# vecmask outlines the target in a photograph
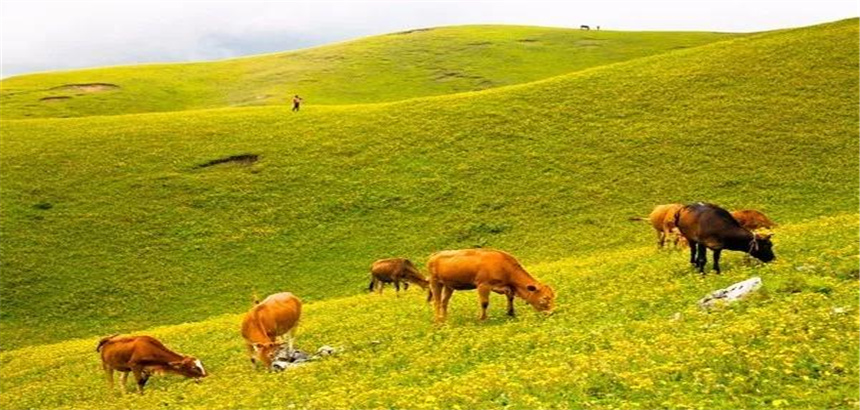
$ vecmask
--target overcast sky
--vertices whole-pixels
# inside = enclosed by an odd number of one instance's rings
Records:
[[[171,0],[85,1],[1,0],[0,7],[0,68],[4,77],[29,72],[133,63],[207,60],[308,47],[357,37],[428,26],[495,23],[571,27],[587,24],[613,30],[689,30],[747,32],[802,26],[858,16],[858,0],[694,0],[490,1],[300,1]]]

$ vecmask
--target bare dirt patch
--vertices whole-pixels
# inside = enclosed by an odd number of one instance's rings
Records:
[[[116,90],[121,88],[115,84],[105,83],[83,83],[81,84],[68,84],[56,87],[51,88],[50,90],[56,90],[71,91],[87,93],[97,93]]]
[[[259,155],[255,154],[240,154],[221,158],[213,160],[197,165],[197,168],[203,168],[210,167],[216,165],[228,163],[236,163],[244,165],[249,165],[254,163],[259,160]]]
[[[41,102],[50,103],[60,102],[65,101],[71,99],[71,97],[67,96],[50,96],[41,98],[40,99]]]

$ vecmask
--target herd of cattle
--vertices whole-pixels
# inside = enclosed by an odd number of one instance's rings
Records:
[[[370,289],[381,293],[385,283],[392,283],[399,293],[401,283],[406,290],[410,283],[428,290],[428,301],[433,300],[435,319],[439,323],[446,319],[448,303],[454,291],[477,289],[481,311],[480,320],[486,319],[490,292],[506,295],[507,301],[507,315],[514,316],[514,297],[522,298],[540,312],[551,313],[554,307],[555,293],[551,287],[538,281],[528,273],[512,255],[502,251],[486,249],[464,249],[436,252],[427,261],[428,278],[407,258],[383,259],[372,263]],[[691,262],[703,274],[706,262],[706,249],[712,249],[714,256],[714,271],[720,273],[719,260],[722,249],[742,251],[764,262],[775,260],[769,235],[755,232],[758,228],[770,228],[776,225],[760,212],[752,210],[729,212],[713,204],[695,203],[690,205],[672,204],[657,206],[648,218],[658,235],[658,247],[663,247],[668,237],[674,237],[675,246],[689,245]],[[198,380],[208,375],[199,359],[172,352],[159,341],[149,336],[123,336],[113,335],[100,340],[96,350],[100,355],[109,386],[113,389],[113,371],[121,371],[120,382],[123,394],[128,374],[133,373],[140,394],[152,373],[174,373]],[[258,361],[269,369],[276,354],[285,347],[292,352],[296,329],[301,313],[301,301],[291,293],[285,292],[271,295],[254,305],[242,320],[241,330],[250,360],[256,368]]]

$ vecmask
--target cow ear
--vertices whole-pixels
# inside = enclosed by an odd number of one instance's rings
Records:
[[[526,289],[531,292],[533,292],[537,290],[537,287],[534,285],[530,285],[532,284],[528,285],[527,285]]]

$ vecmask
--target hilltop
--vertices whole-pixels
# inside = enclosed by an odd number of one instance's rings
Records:
[[[413,30],[302,50],[211,62],[126,66],[26,75],[0,80],[0,98],[3,119],[105,115],[212,108],[287,104],[293,94],[303,95],[309,105],[356,104],[386,102],[426,96],[472,91],[528,82],[588,68],[700,45],[739,36],[735,34],[696,32],[638,32],[584,31],[571,29],[515,26],[457,26]]]

